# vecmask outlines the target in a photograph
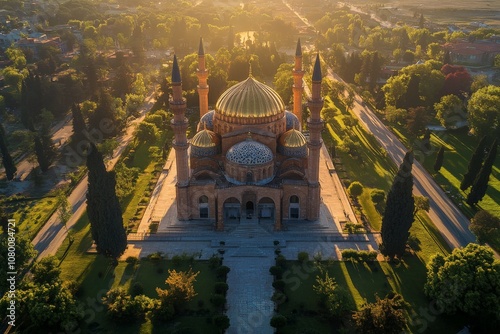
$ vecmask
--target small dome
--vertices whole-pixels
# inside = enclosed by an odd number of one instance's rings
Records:
[[[287,131],[293,129],[297,126],[300,126],[299,121],[299,120],[296,115],[289,111],[287,111],[285,112],[286,122],[286,129]]]
[[[292,129],[286,132],[281,136],[279,141],[281,146],[285,147],[294,148],[302,147],[307,145],[307,140],[303,134],[299,131],[295,129]]]
[[[201,117],[197,128],[198,131],[202,130],[206,125],[206,129],[213,131],[213,124],[214,110],[212,110],[208,112]]]
[[[226,155],[226,159],[231,162],[238,164],[245,165],[257,165],[269,163],[273,160],[273,154],[270,148],[263,144],[256,141],[252,139],[248,139],[234,145],[227,151]]]
[[[213,132],[209,130],[205,129],[196,134],[190,141],[191,147],[191,153],[195,156],[210,156],[219,153],[220,141],[219,137]]]
[[[220,141],[217,135],[213,132],[209,130],[205,129],[196,134],[191,140],[191,145],[194,146],[204,148],[218,146],[220,142]]]
[[[265,117],[277,115],[283,112],[285,107],[283,101],[277,92],[270,87],[256,80],[252,76],[245,80],[229,88],[219,98],[215,107],[216,112],[226,116],[235,117],[252,118]]]

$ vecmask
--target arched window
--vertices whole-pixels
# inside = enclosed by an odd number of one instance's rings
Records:
[[[203,203],[208,203],[208,197],[204,195],[199,198],[199,202],[200,204]]]
[[[299,197],[295,195],[292,195],[290,198],[290,203],[299,203]]]

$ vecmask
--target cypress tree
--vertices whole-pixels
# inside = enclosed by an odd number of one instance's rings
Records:
[[[9,152],[5,136],[5,132],[3,127],[0,123],[0,151],[2,155],[2,162],[4,166],[6,174],[7,180],[12,180],[17,170],[16,166]]]
[[[115,173],[106,171],[102,155],[97,149],[95,145],[91,143],[87,157],[88,179],[87,204],[87,209],[90,222],[92,236],[96,244],[98,253],[111,258],[116,259],[124,252],[127,244],[125,229],[124,229],[121,209],[115,188],[116,184]]]
[[[72,111],[73,123],[73,131],[72,140],[73,144],[78,144],[80,141],[85,139],[85,131],[87,131],[86,124],[78,104],[73,104],[71,111]]]
[[[51,162],[48,155],[47,156],[46,151],[44,147],[44,140],[39,135],[35,135],[34,140],[34,147],[37,158],[41,171],[44,172],[48,170],[50,166]]]
[[[409,230],[413,222],[414,200],[412,193],[413,183],[412,169],[413,159],[413,152],[409,150],[406,154],[392,185],[387,197],[386,203],[386,207],[382,221],[382,226],[381,230],[382,242],[380,249],[382,253],[392,259],[396,256],[400,257],[404,254],[409,234]]]
[[[431,145],[430,141],[431,137],[431,131],[427,128],[426,128],[422,141],[423,147],[424,145],[425,150],[429,151],[431,149]]]
[[[439,171],[443,164],[444,158],[444,145],[442,145],[436,157],[435,163],[433,167],[435,172],[437,173]]]
[[[489,177],[492,171],[492,169],[497,153],[497,139],[495,139],[490,149],[483,165],[478,175],[473,184],[470,192],[467,198],[467,203],[470,205],[475,205],[482,200],[486,192],[488,185]]]
[[[461,190],[464,191],[472,185],[478,174],[481,168],[485,154],[485,150],[488,139],[485,135],[480,141],[474,152],[468,165],[468,169],[461,182],[460,187]]]

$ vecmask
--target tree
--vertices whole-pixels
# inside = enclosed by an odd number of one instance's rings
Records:
[[[176,312],[179,312],[183,306],[197,295],[194,288],[194,283],[199,272],[193,272],[191,268],[187,271],[178,271],[169,269],[168,271],[169,275],[165,282],[168,286],[168,289],[155,288],[158,294],[162,304],[171,304]]]
[[[21,319],[16,322],[20,326],[19,330],[28,333],[41,333],[72,332],[78,329],[79,322],[82,318],[83,314],[79,308],[77,303],[70,290],[59,280],[55,282],[39,284],[29,283],[23,285],[16,290],[16,313],[20,315]],[[6,310],[9,301],[5,296],[0,301],[1,309]]]
[[[316,276],[316,285],[313,286],[313,290],[320,296],[320,300],[326,311],[327,316],[333,318],[337,317],[338,318],[354,308],[352,301],[349,294],[345,289],[341,287],[336,283],[334,278],[330,277],[327,271],[322,272],[323,276]]]
[[[38,134],[34,138],[34,144],[35,152],[41,171],[44,172],[48,170],[50,166],[51,162],[46,154],[44,146],[42,140]]]
[[[2,124],[0,124],[0,152],[2,155],[2,163],[5,169],[7,180],[10,180],[9,181],[13,179],[17,170],[17,168],[11,156],[7,146],[7,143],[5,135],[5,131]]]
[[[452,94],[450,95],[446,95],[441,98],[440,102],[434,104],[434,109],[437,113],[436,117],[444,127],[449,128],[455,127],[457,123],[462,122],[466,120],[466,113],[464,109],[464,105],[462,101],[458,96]]]
[[[450,314],[460,311],[473,316],[481,316],[490,323],[500,320],[500,285],[500,261],[496,260],[492,250],[487,247],[471,243],[463,248],[457,248],[449,255],[436,254],[427,265],[427,278],[424,288],[424,293],[436,302],[436,308]]]
[[[362,194],[363,190],[363,186],[360,182],[354,181],[349,186],[348,190],[351,196],[355,197],[356,198]]]
[[[443,144],[438,152],[433,168],[436,173],[440,170],[443,164],[444,158],[444,151],[445,149]]]
[[[467,198],[467,203],[470,205],[475,205],[482,200],[486,192],[488,185],[489,177],[492,171],[493,166],[497,153],[497,140],[495,139],[489,150],[488,154],[482,167],[472,186],[471,190]]]
[[[452,94],[462,98],[470,93],[473,80],[471,76],[465,67],[461,66],[456,66],[447,64],[442,67],[441,71],[445,76],[442,92],[443,96]]]
[[[16,270],[20,273],[27,267],[30,262],[32,258],[36,256],[37,252],[34,248],[31,240],[25,237],[18,234],[16,235],[15,250],[15,260]],[[4,226],[3,232],[0,236],[0,263],[8,264],[8,260],[9,244],[8,246],[9,231]],[[7,265],[5,265],[0,267],[0,295],[2,295],[6,292],[8,287],[7,276]],[[2,220],[7,219],[4,215],[0,215],[3,216]]]
[[[408,116],[406,126],[409,132],[415,136],[418,136],[425,132],[426,127],[430,119],[427,111],[425,107],[417,107],[415,108],[410,108],[408,112]]]
[[[87,208],[91,229],[92,236],[97,248],[97,252],[111,258],[116,259],[124,252],[127,244],[126,234],[124,229],[121,209],[115,188],[116,184],[114,172],[107,172],[104,164],[102,156],[93,143],[91,143],[87,157],[88,179],[87,204]]]
[[[409,230],[413,222],[414,200],[412,193],[413,183],[412,169],[413,159],[413,151],[408,151],[405,156],[388,194],[386,204],[384,215],[382,221],[382,226],[381,230],[382,242],[380,249],[382,253],[392,259],[396,256],[400,257],[404,254],[409,234]]]
[[[43,258],[35,264],[31,271],[33,275],[33,282],[40,285],[45,284],[51,284],[60,281],[60,277],[61,270],[59,266],[59,259],[54,256],[49,256],[44,258]]]
[[[101,129],[103,122],[108,122],[110,126],[110,131],[101,131],[105,138],[109,138],[117,133],[118,125],[116,112],[116,108],[112,97],[109,92],[102,90],[99,92],[97,106],[93,113],[89,117],[89,129]]]
[[[471,224],[469,225],[469,229],[476,235],[477,241],[481,244],[485,243],[489,243],[495,249],[500,250],[500,218],[493,215],[487,211],[482,210],[477,212],[471,220]]]
[[[405,330],[407,323],[405,314],[405,310],[409,305],[400,294],[392,294],[381,300],[377,295],[376,298],[376,302],[364,305],[361,309],[353,314],[354,324],[357,332],[367,334],[398,334]]]
[[[106,296],[102,298],[103,304],[107,306],[107,313],[113,320],[123,322],[129,322],[144,318],[147,311],[153,308],[153,300],[145,295],[138,295],[133,297],[127,293],[123,287],[119,287],[109,290],[106,294]]]
[[[279,66],[277,71],[274,77],[273,83],[276,90],[286,104],[290,103],[292,96],[293,77],[291,73],[293,69],[293,64],[284,63]]]
[[[86,124],[80,107],[78,104],[73,104],[72,109],[71,107],[73,122],[72,124],[73,126],[72,143],[75,147],[80,144],[81,144],[81,141],[86,140],[85,133],[87,130]]]
[[[488,140],[487,136],[483,136],[480,141],[473,154],[469,162],[467,171],[464,175],[460,185],[460,190],[464,191],[472,185],[480,170],[485,156],[485,151]]]
[[[66,231],[68,230],[66,225],[72,215],[72,209],[68,199],[68,197],[65,190],[64,189],[60,189],[57,193],[57,199],[59,218],[61,222],[61,224],[65,227]]]
[[[491,135],[498,138],[500,137],[500,108],[497,107],[500,105],[500,87],[491,85],[480,89],[473,93],[468,103],[468,119],[471,130],[478,136]]]
[[[413,217],[415,218],[418,211],[424,211],[429,212],[430,208],[429,198],[422,196],[414,196],[415,208],[414,207]]]

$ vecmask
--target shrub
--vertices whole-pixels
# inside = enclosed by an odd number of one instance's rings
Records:
[[[225,304],[226,302],[226,298],[224,295],[215,293],[211,296],[210,301],[214,306],[218,308],[222,308]]]
[[[299,252],[297,258],[300,263],[304,263],[308,261],[309,259],[309,254],[306,252]]]
[[[348,189],[349,192],[351,196],[355,197],[355,198],[361,195],[363,191],[363,187],[361,183],[356,181],[355,181],[351,183]]]
[[[211,256],[208,261],[209,267],[209,268],[214,269],[215,269],[221,265],[221,259],[215,254]]]
[[[135,296],[143,294],[144,290],[144,288],[141,282],[134,282],[131,287],[130,290],[130,292],[131,296],[135,297]]]
[[[274,316],[273,317],[270,322],[270,325],[275,328],[277,329],[282,328],[287,325],[287,320],[285,316],[279,314]]]
[[[215,293],[220,294],[225,296],[228,289],[228,284],[224,282],[216,282],[214,286],[214,289]]]
[[[375,205],[378,205],[384,202],[385,200],[385,193],[383,190],[379,189],[374,189],[370,192],[370,196],[372,201]]]
[[[276,266],[278,266],[284,269],[286,268],[286,258],[282,255],[278,255],[276,258]]]
[[[378,253],[375,251],[368,251],[362,250],[358,251],[353,249],[346,249],[341,252],[342,253],[342,257],[344,261],[348,261],[349,260],[355,262],[362,262],[375,261],[377,257]]]
[[[213,318],[213,323],[216,327],[222,331],[225,331],[230,326],[230,322],[229,318],[225,315],[215,315]]]
[[[272,284],[272,285],[275,289],[279,291],[284,292],[285,287],[285,283],[284,281],[280,279],[281,280],[275,280]]]
[[[138,258],[133,256],[130,256],[126,258],[126,263],[134,265],[138,262]]]
[[[277,266],[272,266],[269,270],[271,274],[272,275],[277,279],[281,279],[281,277],[283,273],[283,269],[281,267]]]
[[[147,256],[147,260],[148,259],[152,262],[156,264],[156,263],[161,262],[159,261],[163,259],[163,256],[161,252],[156,252]]]
[[[226,266],[222,265],[223,266],[219,266],[216,270],[216,274],[218,278],[224,281],[226,280],[227,276],[227,275],[230,271],[230,268]]]

